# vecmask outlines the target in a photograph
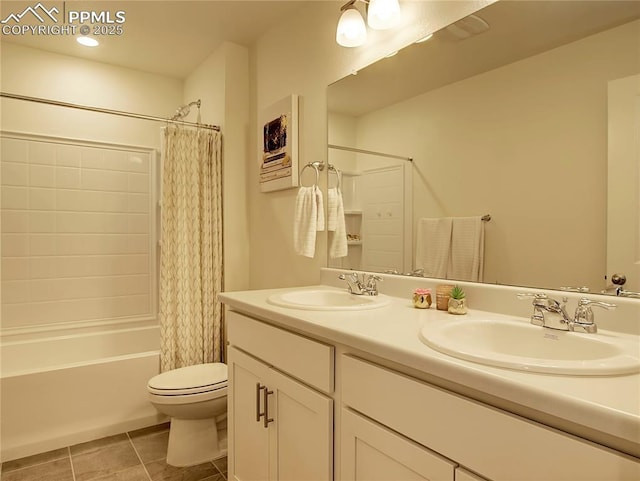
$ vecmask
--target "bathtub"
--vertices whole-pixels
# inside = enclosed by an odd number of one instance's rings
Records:
[[[0,460],[6,461],[156,424],[166,420],[148,401],[146,387],[148,379],[159,372],[159,328],[155,321],[134,321],[51,331],[3,333],[0,345]]]

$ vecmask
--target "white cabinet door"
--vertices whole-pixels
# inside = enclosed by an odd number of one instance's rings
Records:
[[[273,452],[271,478],[283,481],[326,481],[333,478],[333,403],[332,399],[318,393],[298,382],[272,369],[269,374],[267,384],[274,397],[269,399],[268,414],[274,420],[270,425],[271,446],[275,448]]]
[[[488,481],[488,480],[466,470],[464,468],[458,467],[455,471],[455,481]]]
[[[228,395],[229,447],[229,471],[231,478],[237,481],[265,481],[269,479],[269,430],[264,428],[263,419],[259,415],[263,408],[262,400],[264,381],[269,369],[266,365],[231,347],[228,351],[229,385]]]
[[[347,409],[343,408],[341,422],[341,480],[346,481],[453,481],[456,464],[412,441]]]
[[[322,395],[237,349],[229,347],[229,472],[235,481],[256,481],[271,480],[294,481],[325,481],[333,478],[333,402],[331,398]]]

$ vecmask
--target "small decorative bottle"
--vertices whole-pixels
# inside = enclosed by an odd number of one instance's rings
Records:
[[[453,287],[450,293],[450,297],[448,303],[448,312],[452,314],[456,314],[461,315],[467,313],[467,309],[465,295],[465,291],[459,286],[457,285]]]
[[[413,297],[413,304],[415,308],[426,309],[430,308],[432,303],[431,290],[423,288],[418,288],[414,290]]]

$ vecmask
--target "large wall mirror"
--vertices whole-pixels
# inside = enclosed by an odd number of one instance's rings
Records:
[[[434,34],[429,40],[410,46],[328,87],[329,163],[336,169],[328,180],[330,189],[340,181],[348,240],[348,255],[336,257],[329,247],[328,266],[408,274],[421,267],[416,251],[424,248],[425,240],[417,235],[421,223],[446,218],[485,218],[481,282],[545,288],[584,287],[598,293],[610,286],[613,273],[626,274],[628,291],[640,290],[640,1],[499,1]]]

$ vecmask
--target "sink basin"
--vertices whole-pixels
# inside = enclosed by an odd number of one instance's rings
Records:
[[[345,290],[314,288],[293,290],[282,293],[272,295],[266,300],[271,304],[282,307],[309,310],[361,310],[378,308],[389,304],[389,298],[383,295],[374,296],[358,295],[351,294]]]
[[[593,375],[610,375],[636,373],[640,371],[640,348],[637,342],[623,336],[619,337],[604,333],[588,334],[551,330],[519,321],[471,319],[460,319],[424,326],[419,335],[421,341],[431,348],[454,357],[483,364],[533,372],[586,376]]]

